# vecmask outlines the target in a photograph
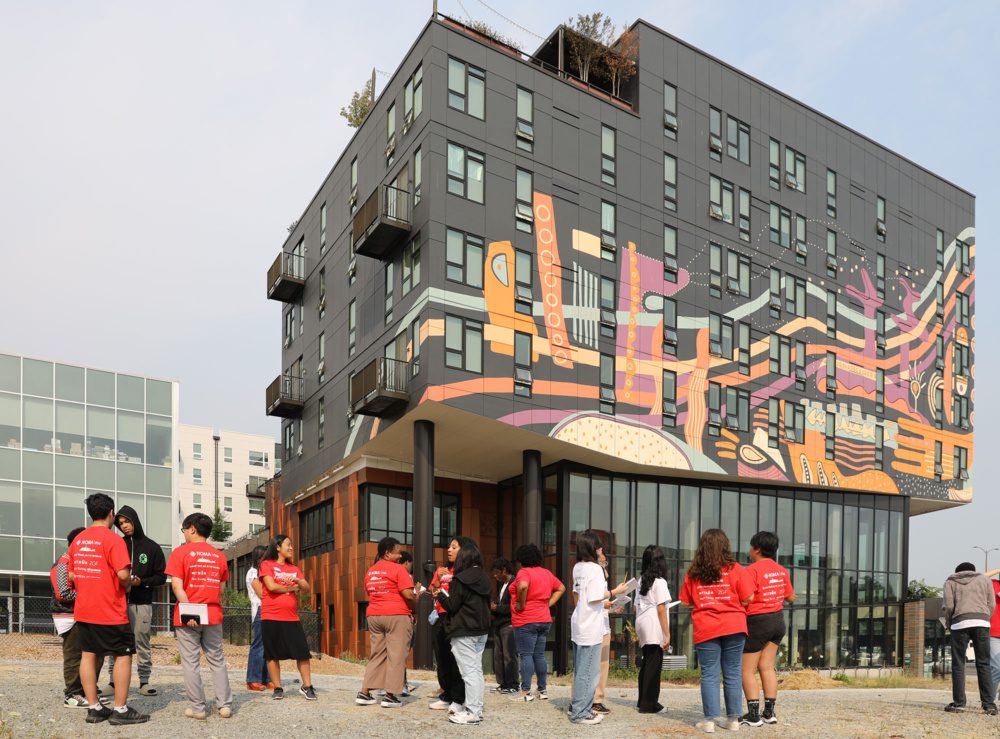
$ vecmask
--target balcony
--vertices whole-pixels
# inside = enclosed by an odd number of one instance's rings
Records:
[[[304,403],[303,388],[303,378],[289,373],[284,373],[276,378],[268,387],[266,393],[266,415],[276,416],[284,418],[295,418],[300,417]]]
[[[261,499],[265,498],[266,492],[266,488],[269,478],[257,476],[251,476],[246,484],[246,496],[249,498],[257,498]]]
[[[409,400],[409,384],[411,373],[410,362],[381,357],[372,361],[351,378],[350,397],[350,406],[353,413],[363,415],[384,416],[405,406]]]
[[[389,256],[391,248],[411,232],[409,192],[389,185],[381,185],[372,193],[354,216],[352,231],[352,241],[355,253],[379,259]]]
[[[294,301],[300,296],[304,288],[305,281],[304,256],[281,251],[268,271],[267,278],[267,295],[268,299],[286,302]]]

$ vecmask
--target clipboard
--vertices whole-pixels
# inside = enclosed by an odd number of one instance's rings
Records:
[[[208,625],[208,608],[207,604],[201,603],[179,603],[179,619],[183,626],[192,617],[198,620],[200,625]]]

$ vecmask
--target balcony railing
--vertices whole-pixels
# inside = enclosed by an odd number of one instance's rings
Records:
[[[269,478],[257,476],[251,476],[246,484],[246,494],[248,498],[264,498],[266,494],[266,486]]]
[[[352,243],[357,254],[382,259],[390,255],[390,250],[411,231],[410,203],[410,195],[408,191],[387,185],[380,185],[368,198],[354,216],[352,228]]]
[[[409,402],[409,384],[412,371],[411,364],[407,361],[378,357],[351,377],[350,402],[352,412],[356,414],[376,416],[388,415]]]
[[[276,378],[268,387],[266,393],[266,415],[287,418],[295,418],[300,416],[304,404],[303,387],[303,377],[284,372]]]
[[[301,295],[305,282],[305,264],[303,255],[281,251],[268,271],[267,280],[267,298],[285,302],[293,301]]]

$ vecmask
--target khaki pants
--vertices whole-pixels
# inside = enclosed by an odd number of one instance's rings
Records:
[[[206,703],[201,673],[200,657],[203,652],[212,674],[212,681],[216,699],[216,708],[231,707],[233,700],[223,648],[223,634],[221,625],[198,627],[175,627],[175,633],[181,659],[186,695],[194,712],[202,712],[206,710]]]
[[[134,634],[136,646],[135,662],[139,678],[140,684],[145,684],[149,682],[152,667],[151,656],[151,634],[152,604],[128,604],[128,611],[129,622]],[[114,656],[109,656],[109,681],[113,682],[113,669],[115,660]]]
[[[404,683],[404,674],[412,630],[412,624],[409,616],[403,615],[369,616],[367,620],[370,637],[370,654],[364,677],[363,687],[369,690],[376,689],[383,689],[388,693],[397,695],[403,691]]]
[[[600,675],[598,684],[595,691],[593,703],[604,703],[610,664],[610,650],[611,634],[606,634],[603,638],[601,653]]]

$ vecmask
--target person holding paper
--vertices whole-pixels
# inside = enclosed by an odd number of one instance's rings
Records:
[[[428,708],[432,710],[446,710],[451,714],[461,712],[465,703],[465,685],[453,653],[447,631],[447,612],[438,597],[441,592],[448,594],[454,575],[454,563],[464,541],[473,541],[465,537],[456,537],[450,541],[446,554],[447,564],[437,568],[431,580],[430,593],[434,600],[434,611],[432,615],[432,642],[435,660],[437,678],[441,692],[437,698],[429,703]]]
[[[604,603],[603,620],[603,634],[600,664],[600,673],[591,708],[593,712],[600,714],[609,714],[610,710],[604,703],[606,692],[606,688],[610,665],[610,651],[611,637],[610,612],[621,613],[622,607],[608,600]],[[610,589],[609,564],[606,554],[601,549],[598,562],[603,570],[606,587]]]
[[[537,696],[541,700],[547,700],[547,664],[545,656],[545,644],[552,625],[551,608],[559,601],[566,591],[565,585],[551,572],[543,566],[543,556],[538,546],[533,544],[522,544],[515,551],[514,558],[520,567],[510,587],[512,592],[511,622],[520,663],[520,692],[513,694],[509,700],[528,702],[533,701],[536,695],[531,693],[532,673],[537,677]]]
[[[658,713],[665,708],[659,701],[661,673],[664,653],[670,643],[669,619],[668,610],[671,597],[666,579],[668,567],[661,547],[650,545],[643,551],[641,584],[635,596],[635,628],[642,655],[642,661],[638,678],[638,699],[637,706],[640,713]]]
[[[311,682],[311,653],[298,614],[298,592],[310,592],[310,585],[304,578],[301,571],[292,561],[294,550],[290,538],[284,534],[279,534],[271,539],[259,569],[259,578],[263,586],[262,591],[261,619],[265,658],[273,686],[272,700],[283,700],[284,693],[281,683],[280,660],[295,659],[302,682],[299,693],[308,700],[316,700],[317,696]]]
[[[245,577],[246,590],[251,605],[252,627],[252,640],[249,652],[246,676],[246,686],[248,691],[262,691],[273,688],[264,657],[260,607],[261,603],[262,586],[258,577],[258,570],[261,561],[266,551],[266,547],[258,545],[251,551],[252,565]]]
[[[213,527],[213,520],[204,513],[194,513],[185,518],[181,526],[185,544],[173,550],[167,562],[165,573],[171,577],[171,587],[177,602],[173,621],[183,672],[186,695],[191,705],[185,710],[186,717],[204,721],[208,716],[200,665],[201,655],[204,654],[212,673],[212,681],[220,717],[229,718],[232,714],[233,698],[223,648],[221,590],[228,578],[228,567],[226,557],[207,541]]]

